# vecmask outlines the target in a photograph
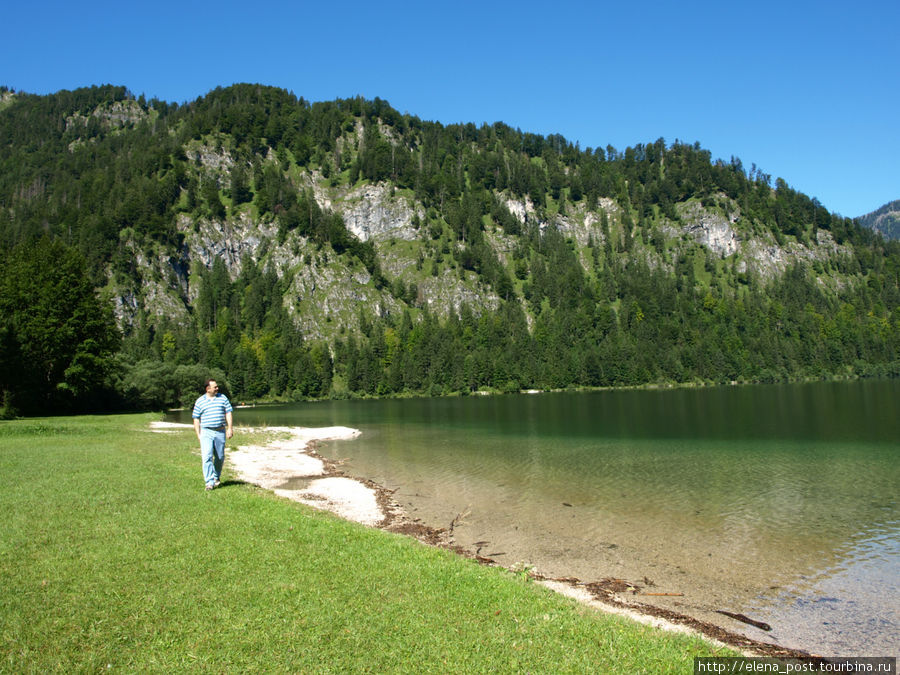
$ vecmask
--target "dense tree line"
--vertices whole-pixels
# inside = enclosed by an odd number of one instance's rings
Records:
[[[119,346],[119,336],[109,307],[98,298],[87,272],[83,257],[76,250],[45,237],[33,243],[23,243],[0,255],[0,394],[2,411],[45,412],[61,412],[96,409],[108,405],[114,396],[107,389],[110,379],[113,357]]]
[[[190,324],[152,323],[142,316],[137,328],[125,341],[123,352],[129,362],[143,361],[167,366],[171,369],[178,365],[201,363],[228,374],[227,381],[235,395],[252,399],[273,395],[297,399],[329,396],[332,383],[332,363],[330,354],[325,343],[307,344],[296,329],[282,303],[286,282],[270,270],[262,270],[249,259],[244,259],[241,276],[231,282],[223,263],[219,259],[201,278],[199,296],[195,304],[193,320]]]
[[[841,298],[829,299],[806,270],[798,265],[768,287],[721,288],[715,285],[703,295],[681,289],[671,275],[645,268],[615,275],[618,289],[613,303],[604,297],[604,275],[590,280],[562,242],[548,243],[532,259],[533,267],[553,268],[553,274],[536,275],[530,301],[540,308],[533,330],[529,330],[520,307],[514,302],[504,304],[500,312],[476,316],[467,310],[442,323],[429,315],[414,325],[407,315],[371,324],[364,340],[347,339],[336,346],[335,371],[346,379],[351,392],[380,396],[408,391],[435,393],[468,392],[483,389],[513,391],[530,388],[637,385],[650,382],[731,381],[772,382],[794,377],[822,377],[835,374],[898,375],[898,312],[895,307],[892,319],[881,314],[882,293],[867,286],[848,291]],[[575,294],[565,291],[574,287],[583,291]]]
[[[714,282],[705,290],[674,275],[634,263],[627,270],[610,263],[594,271],[585,271],[568,242],[555,230],[525,232],[529,253],[527,303],[536,320],[530,329],[523,306],[516,298],[503,302],[498,312],[477,314],[466,307],[443,321],[423,308],[414,321],[412,311],[364,321],[361,335],[347,335],[330,345],[300,341],[281,301],[283,280],[245,260],[241,276],[231,283],[221,262],[204,276],[192,327],[168,327],[162,335],[145,333],[143,341],[130,340],[127,350],[174,364],[200,361],[223,369],[235,390],[248,397],[275,396],[299,399],[333,394],[370,395],[467,393],[482,389],[504,391],[575,386],[627,386],[653,382],[773,382],[795,377],[898,375],[898,308],[896,291],[866,283],[830,298],[807,267],[795,265],[785,276],[765,286],[733,280],[736,287]],[[679,262],[689,280],[698,261],[687,259]],[[707,253],[698,247],[690,253],[708,263]],[[894,308],[885,315],[885,302]]]
[[[715,161],[697,144],[654,142],[627,148],[581,148],[558,135],[540,136],[503,125],[444,125],[394,111],[384,100],[347,99],[313,104],[282,90],[253,84],[219,88],[185,106],[135,97],[122,87],[97,87],[39,97],[20,93],[0,111],[0,257],[4,287],[0,350],[5,376],[0,387],[21,408],[110,404],[148,406],[176,403],[193,395],[186,380],[207,367],[226,376],[236,397],[318,397],[332,395],[468,392],[473,390],[628,385],[659,381],[777,380],[801,376],[896,373],[898,356],[900,248],[759,170],[736,159]],[[301,339],[282,302],[288,281],[263,263],[246,260],[233,281],[219,260],[202,273],[188,323],[140,313],[120,343],[93,286],[106,284],[109,271],[122,283],[141,283],[131,245],[176,254],[183,241],[177,218],[223,220],[242,213],[277,224],[279,242],[297,234],[339,256],[361,260],[378,288],[387,289],[407,309],[394,315],[366,316],[362,332],[310,344]],[[418,306],[414,287],[382,274],[374,246],[352,237],[338,214],[321,208],[296,176],[314,170],[334,185],[382,181],[413,194],[428,214],[419,225],[436,255],[429,268],[436,274],[439,258],[492,289],[501,302],[494,313],[465,308],[443,319]],[[696,246],[669,246],[660,227],[680,221],[678,205],[692,200],[739,217],[747,229],[812,247],[822,229],[855,252],[809,266],[799,264],[767,286]],[[78,292],[70,307],[92,307],[85,333],[69,333],[70,354],[58,358],[40,350],[41,330],[29,328],[31,318],[65,326],[70,322],[24,281],[46,254],[64,263],[58,270]],[[573,208],[593,210],[602,199],[613,200],[618,210],[615,220],[602,213],[603,236],[590,243],[588,265],[558,230],[538,225]],[[485,235],[491,225],[517,241],[512,263],[502,264]],[[197,147],[225,152],[234,161],[224,169],[203,167]],[[535,210],[523,222],[511,214],[501,196],[530,201]],[[42,380],[13,369],[26,353],[43,364]],[[818,274],[840,274],[848,279],[829,291],[814,280]],[[60,283],[45,272],[35,277],[37,287]],[[646,250],[667,264],[649,267]]]

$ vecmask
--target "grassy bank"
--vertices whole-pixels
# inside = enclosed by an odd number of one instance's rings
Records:
[[[227,479],[221,489],[205,493],[193,433],[156,434],[146,431],[153,416],[131,415],[0,422],[0,670],[7,672],[124,670],[128,671],[211,670],[429,672],[535,671],[540,672],[692,672],[692,657],[722,653],[699,639],[664,633],[582,607],[510,572],[486,567],[399,536],[359,526]]]

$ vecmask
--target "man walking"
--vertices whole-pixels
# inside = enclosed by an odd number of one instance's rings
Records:
[[[205,394],[201,395],[195,402],[192,415],[194,428],[201,445],[202,465],[207,492],[220,485],[221,472],[224,464],[226,438],[233,437],[233,408],[227,397],[219,392],[217,382],[210,378],[205,384]]]

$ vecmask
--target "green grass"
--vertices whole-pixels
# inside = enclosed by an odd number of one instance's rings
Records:
[[[0,672],[123,670],[127,671],[248,670],[307,672],[691,672],[694,655],[714,655],[718,650],[698,639],[661,632],[585,608],[508,571],[486,567],[403,537],[349,523],[228,478],[216,492],[204,492],[194,433],[154,434],[146,431],[154,416],[130,415],[10,421],[0,424]]]

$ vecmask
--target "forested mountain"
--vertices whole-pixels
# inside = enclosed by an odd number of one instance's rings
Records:
[[[875,211],[859,218],[858,220],[861,225],[877,232],[883,235],[885,239],[890,239],[895,240],[900,239],[900,200],[895,200],[881,207]]]
[[[900,245],[886,240],[738,159],[714,160],[700,145],[660,140],[627,148],[583,148],[558,135],[540,136],[503,125],[444,125],[397,112],[382,100],[347,99],[313,104],[280,89],[235,84],[181,106],[132,96],[125,88],[104,86],[37,97],[0,88],[0,386],[7,408],[26,411],[169,405],[196,395],[196,380],[213,371],[237,398],[426,394],[696,382],[759,381],[900,373]]]

